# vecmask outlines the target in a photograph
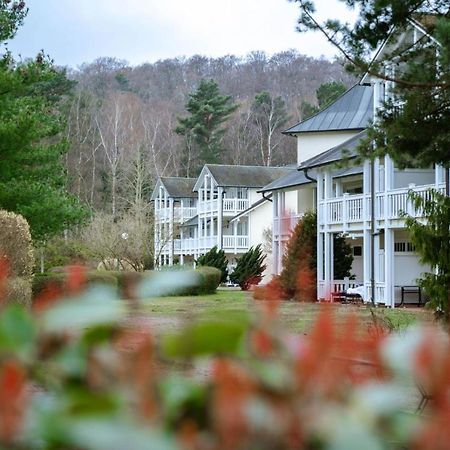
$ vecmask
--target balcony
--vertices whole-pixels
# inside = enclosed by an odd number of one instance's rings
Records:
[[[370,195],[349,195],[345,194],[341,197],[319,201],[319,210],[320,224],[339,225],[345,225],[359,223],[366,221],[370,221],[371,207],[371,199]],[[405,213],[411,216],[419,218],[423,216],[423,212],[414,208],[413,203],[408,199],[410,188],[402,188],[376,194],[375,214],[376,220],[395,220],[402,219],[402,214]],[[429,197],[429,190],[435,188],[435,184],[411,188],[423,198]],[[443,192],[444,188],[438,189]]]
[[[235,215],[249,208],[249,200],[247,199],[237,199],[239,198],[229,199],[225,198],[223,201],[223,214],[230,215]]]
[[[218,236],[207,236],[209,237],[195,238],[175,239],[173,242],[174,254],[193,254],[202,252],[206,250],[206,251],[217,245],[218,241]],[[237,252],[241,253],[247,251],[249,247],[249,236],[223,236],[223,243],[222,247],[225,251],[232,252]],[[170,248],[170,243],[166,243],[163,248],[163,253],[168,253]]]
[[[245,210],[249,207],[249,199],[227,198],[223,198],[223,215],[235,215]],[[211,212],[218,213],[219,203],[217,199],[213,199],[215,200],[199,201],[198,206],[198,212],[199,214]]]
[[[174,207],[174,221],[183,223],[193,217],[197,214],[197,207]],[[170,208],[166,208],[157,210],[155,215],[157,221],[166,221],[170,220],[171,211]]]

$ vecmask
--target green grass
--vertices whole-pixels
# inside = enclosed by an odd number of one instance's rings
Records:
[[[156,315],[182,315],[185,313],[194,314],[207,312],[212,313],[230,310],[241,311],[248,311],[250,300],[250,296],[246,292],[224,289],[219,289],[215,294],[192,296],[182,296],[164,297],[148,299],[144,302],[145,306],[144,311]]]
[[[199,319],[218,318],[225,316],[229,317],[233,314],[255,316],[263,303],[252,300],[252,293],[226,288],[217,290],[217,294],[187,297],[183,296],[156,298],[146,300],[143,312],[155,322],[161,321],[161,328],[164,328],[163,322],[175,321],[184,323]],[[278,317],[279,325],[287,331],[298,333],[308,333],[312,327],[314,323],[321,305],[289,301],[285,301],[280,304]],[[417,321],[424,321],[428,322],[432,320],[432,316],[425,309],[417,310],[375,308],[375,312],[382,322],[394,331],[401,331]],[[354,313],[360,318],[362,326],[367,327],[372,323],[371,307],[367,306],[343,305],[335,305],[332,310],[338,324],[346,318],[349,313]]]

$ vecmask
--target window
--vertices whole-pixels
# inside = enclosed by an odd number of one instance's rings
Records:
[[[355,246],[352,248],[353,252],[353,256],[362,256],[362,246]]]

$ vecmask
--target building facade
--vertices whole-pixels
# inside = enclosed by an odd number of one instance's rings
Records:
[[[271,227],[271,205],[269,200],[262,198],[258,191],[264,186],[281,177],[293,169],[274,167],[213,165],[209,164],[204,166],[198,178],[194,179],[178,178],[160,178],[157,182],[151,198],[154,203],[155,217],[155,262],[157,266],[180,264],[192,264],[200,256],[215,246],[224,250],[231,267],[236,263],[236,258],[251,247],[264,241],[264,230]]]
[[[416,280],[431,268],[422,265],[409,238],[405,223],[405,214],[421,219],[422,211],[414,209],[408,195],[411,190],[426,198],[431,188],[444,192],[444,171],[442,167],[397,169],[389,156],[357,163],[357,148],[362,139],[366,139],[365,128],[375,120],[378,109],[393,95],[392,83],[367,75],[355,86],[350,89],[324,110],[302,122],[288,129],[285,133],[296,138],[298,147],[297,158],[298,173],[284,178],[263,188],[261,192],[272,193],[274,199],[273,216],[273,236],[274,274],[281,271],[281,257],[290,230],[296,223],[305,209],[316,210],[318,219],[317,250],[317,286],[318,298],[330,298],[332,293],[346,290],[350,287],[360,286],[359,292],[365,301],[372,301],[393,307],[404,300],[419,301],[420,292]],[[353,255],[352,280],[336,280],[334,276],[333,257],[333,241],[337,235],[345,236],[352,249]],[[423,38],[426,33],[418,24],[411,24],[411,28],[401,38],[404,44],[413,45],[415,40]],[[413,299],[404,299],[405,292],[409,292]]]

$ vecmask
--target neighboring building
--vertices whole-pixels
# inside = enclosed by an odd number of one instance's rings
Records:
[[[250,247],[264,242],[264,229],[271,227],[271,208],[269,200],[261,199],[258,190],[289,172],[293,172],[290,168],[254,166],[238,166],[206,164],[197,179],[171,178],[159,178],[151,198],[155,205],[155,253],[157,265],[190,264],[197,258],[215,246],[225,251],[231,266],[235,264],[237,255],[246,252]],[[260,216],[250,216],[249,211],[257,211]]]
[[[191,219],[197,214],[197,195],[193,190],[196,180],[192,178],[159,177],[150,200],[154,202],[154,245],[155,265],[161,266],[166,265],[172,265],[175,261],[184,264],[184,253],[181,251],[180,242],[184,230],[183,225]]]
[[[299,172],[285,177],[263,188],[262,193],[272,193],[274,201],[273,216],[273,234],[274,274],[281,271],[281,257],[289,232],[303,212],[308,209],[317,209],[318,221],[317,254],[318,298],[328,298],[332,292],[340,291],[358,283],[363,286],[362,295],[365,300],[371,300],[374,285],[374,302],[393,306],[401,300],[402,288],[418,285],[416,279],[429,268],[422,266],[409,239],[402,212],[420,217],[421,211],[415,211],[407,195],[411,189],[425,196],[430,188],[444,190],[444,170],[440,167],[431,167],[427,169],[397,169],[390,157],[378,158],[372,163],[366,160],[360,165],[351,164],[340,170],[337,165],[344,157],[351,161],[355,160],[357,147],[361,139],[365,137],[364,129],[374,120],[376,111],[391,94],[392,84],[366,75],[361,83],[351,88],[327,108],[304,121],[288,129],[285,133],[297,138],[298,145],[297,160]],[[352,270],[356,280],[334,280],[333,253],[333,238],[339,234],[346,236],[352,248],[354,259]],[[407,43],[412,43],[426,33],[417,23],[412,25],[402,38]],[[373,211],[371,198],[375,198]]]

